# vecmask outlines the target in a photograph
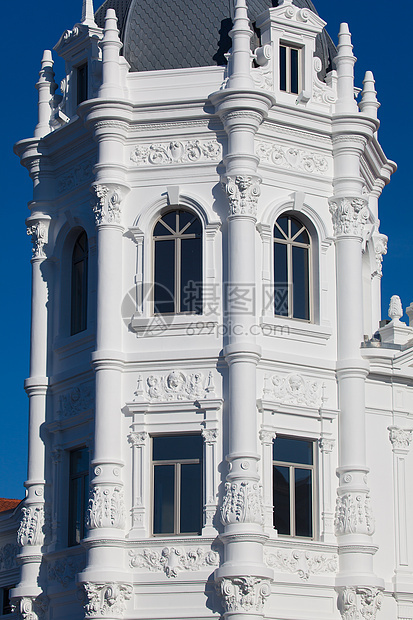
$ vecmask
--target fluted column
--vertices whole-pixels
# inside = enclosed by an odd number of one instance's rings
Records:
[[[339,609],[344,620],[350,617],[367,617],[374,619],[381,603],[381,590],[384,584],[373,572],[373,557],[377,548],[373,545],[374,521],[370,501],[366,446],[365,381],[369,370],[368,365],[361,357],[360,348],[363,337],[362,244],[366,224],[372,220],[366,199],[362,194],[363,182],[360,173],[360,158],[368,141],[373,137],[377,124],[373,119],[359,113],[354,100],[353,58],[350,34],[346,24],[341,25],[339,37],[338,53],[336,60],[338,79],[338,100],[333,118],[334,195],[329,202],[333,222],[336,251],[337,311],[337,374],[339,394],[339,466],[337,473],[339,480],[335,519],[335,528],[339,549],[339,570],[336,582]]]
[[[257,169],[258,159],[255,154],[254,138],[259,126],[274,101],[269,94],[255,89],[251,74],[250,29],[245,0],[236,0],[233,28],[231,32],[233,52],[229,62],[229,76],[225,89],[211,95],[215,110],[223,122],[228,138],[228,150],[225,159],[226,172],[222,179],[229,204],[228,223],[227,324],[228,339],[224,351],[229,370],[228,408],[229,451],[226,457],[229,467],[221,511],[221,520],[225,527],[221,536],[225,550],[224,563],[214,572],[218,591],[222,598],[225,618],[251,620],[263,617],[263,605],[270,592],[272,573],[265,565],[263,559],[263,546],[267,537],[264,531],[264,514],[258,462],[260,458],[258,450],[258,427],[256,403],[256,370],[261,354],[256,342],[254,327],[257,323],[255,305],[256,283],[255,241],[260,179]]]

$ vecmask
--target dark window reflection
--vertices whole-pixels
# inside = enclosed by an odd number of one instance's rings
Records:
[[[85,533],[85,517],[89,494],[89,451],[86,447],[70,452],[70,459],[69,482],[69,517],[68,546],[79,545]]]
[[[88,243],[86,233],[82,232],[77,239],[74,246],[72,256],[71,283],[71,336],[85,330],[87,326],[87,304],[88,282]]]

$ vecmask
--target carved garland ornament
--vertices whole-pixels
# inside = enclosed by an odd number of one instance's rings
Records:
[[[270,596],[271,592],[270,580],[250,576],[242,577],[224,578],[220,580],[217,586],[218,593],[222,598],[225,612],[233,612],[242,611],[254,613],[262,611],[265,600]]]
[[[44,223],[40,221],[38,221],[28,226],[27,227],[27,233],[30,237],[33,245],[32,254],[32,258],[46,258],[46,255],[44,251],[44,245],[47,244],[47,229]]]
[[[338,566],[338,556],[334,555],[318,554],[300,550],[286,551],[277,550],[275,553],[267,553],[264,558],[267,565],[272,568],[278,569],[279,571],[297,574],[300,579],[307,581],[311,575],[326,573],[336,573]]]
[[[343,587],[339,589],[338,606],[343,620],[375,620],[377,612],[381,607],[382,599],[382,593],[378,588],[360,587]]]
[[[275,374],[271,376],[267,374],[264,380],[264,387],[263,394],[264,398],[269,398],[277,402],[286,404],[299,405],[303,404],[308,406],[319,407],[323,404],[323,384],[314,380],[308,379],[297,373],[293,373],[285,377]]]
[[[347,534],[363,534],[372,535],[375,530],[375,523],[371,507],[369,494],[353,492],[350,492],[338,497],[336,501],[336,508],[334,526],[335,524],[335,532],[337,536]]]
[[[221,509],[221,522],[226,525],[238,522],[243,523],[258,523],[262,525],[264,522],[264,513],[261,486],[256,482],[248,480],[239,480],[225,483],[225,493]]]
[[[262,142],[257,145],[256,154],[259,157],[261,162],[267,162],[273,164],[277,167],[288,169],[300,170],[307,173],[325,175],[329,169],[328,161],[325,157],[316,153],[293,147],[287,148],[277,144]]]
[[[42,505],[33,506],[25,506],[21,509],[23,514],[17,534],[17,542],[22,547],[28,545],[32,546],[37,545],[41,545],[43,542],[43,528],[45,520],[44,506]]]
[[[182,142],[180,141],[172,141],[168,143],[159,143],[148,145],[137,145],[129,158],[138,166],[147,165],[156,165],[175,164],[192,163],[209,160],[216,161],[220,161],[222,154],[222,149],[217,140],[202,141],[196,140]]]
[[[255,217],[257,213],[257,205],[260,194],[259,180],[248,176],[237,176],[234,178],[228,177],[224,186],[228,198],[230,215],[251,215]]]
[[[181,571],[197,571],[209,567],[218,566],[219,562],[219,555],[216,551],[199,548],[195,549],[189,549],[174,547],[165,547],[160,551],[146,548],[139,551],[129,550],[130,562],[130,567],[137,568],[148,569],[155,572],[164,572],[168,578],[176,578]]]
[[[98,583],[86,582],[82,584],[86,595],[86,601],[84,605],[86,618],[104,617],[115,618],[122,617],[126,607],[126,601],[130,599],[132,595],[132,587],[130,584],[118,583]]]
[[[107,527],[112,528],[123,528],[125,521],[125,508],[122,488],[117,486],[111,487],[95,486],[92,490],[87,511],[86,520],[87,527],[91,529]]]
[[[96,225],[107,224],[116,224],[120,223],[121,217],[121,206],[122,196],[119,187],[112,188],[102,185],[93,185],[91,191],[95,194],[95,198],[92,202],[92,206],[95,217]]]
[[[365,226],[369,220],[370,212],[368,208],[366,199],[362,198],[337,198],[329,200],[329,209],[332,216],[334,231],[335,236],[344,235],[351,235],[362,236]]]
[[[150,375],[145,382],[145,389],[147,397],[152,401],[194,400],[207,398],[209,395],[213,395],[215,390],[213,382],[212,372],[211,371],[206,379],[202,372],[195,372],[188,375],[181,371],[175,370],[164,376]],[[141,379],[139,377],[138,382],[138,392]]]

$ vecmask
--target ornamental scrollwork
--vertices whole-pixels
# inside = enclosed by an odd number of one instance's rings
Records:
[[[43,529],[45,521],[44,505],[32,505],[22,507],[22,517],[17,534],[17,543],[22,547],[27,545],[31,546],[40,545],[43,543]]]
[[[68,417],[90,410],[94,404],[94,393],[92,384],[85,383],[71,388],[71,390],[59,396],[59,408],[57,412],[61,417]]]
[[[381,607],[382,601],[382,592],[378,588],[372,587],[359,587],[340,587],[338,590],[339,594],[338,599],[338,607],[343,620],[375,620],[377,613]]]
[[[205,443],[211,445],[216,443],[217,441],[218,436],[219,432],[218,429],[203,429],[201,432],[203,438]]]
[[[89,501],[86,518],[86,524],[89,529],[101,528],[105,527],[114,528],[123,528],[125,523],[125,509],[123,493],[123,489],[118,486],[111,487],[105,486],[95,486],[91,491],[91,495]]]
[[[212,372],[210,372],[206,378],[203,373],[199,371],[190,374],[186,374],[178,370],[170,371],[166,376],[151,375],[146,379],[145,386],[146,395],[149,400],[154,401],[194,400],[206,398],[214,393],[214,386]]]
[[[373,246],[375,254],[376,268],[372,275],[382,276],[382,268],[383,258],[387,253],[387,245],[388,239],[386,235],[378,233],[373,233],[372,238]]]
[[[234,178],[228,177],[224,186],[228,198],[230,215],[250,215],[256,218],[258,199],[261,192],[259,184],[259,180],[249,176],[237,176]]]
[[[220,161],[222,154],[222,149],[217,140],[202,141],[198,140],[186,141],[183,142],[175,140],[168,143],[161,143],[146,145],[137,145],[129,158],[138,166],[147,165],[163,165],[192,163],[211,160],[214,161]]]
[[[126,601],[130,599],[132,595],[133,589],[131,584],[119,583],[112,582],[108,583],[100,583],[86,582],[82,584],[86,599],[84,605],[86,618],[105,617],[114,618],[112,617],[121,618],[126,608]]]
[[[233,612],[242,611],[254,613],[262,611],[265,601],[271,594],[270,580],[249,576],[244,577],[230,577],[221,579],[217,585],[217,592],[222,597],[223,605],[225,612]]]
[[[48,233],[46,225],[40,221],[36,221],[38,222],[30,223],[27,227],[27,235],[31,237],[32,245],[33,243],[32,254],[32,258],[46,258],[46,255],[44,251],[44,245],[47,244],[48,238]]]
[[[335,573],[338,568],[338,555],[319,554],[301,550],[285,551],[277,550],[273,553],[266,553],[264,558],[265,562],[269,567],[274,568],[282,572],[297,574],[299,578],[307,582],[311,575],[326,573]]]
[[[145,431],[142,431],[138,432],[131,432],[128,436],[128,440],[131,445],[135,447],[141,447],[145,445],[146,437],[147,439],[148,433]]]
[[[225,493],[221,509],[221,520],[224,525],[227,525],[238,522],[243,523],[258,523],[262,525],[264,522],[264,513],[261,487],[258,482],[247,480],[238,480],[225,483]]]
[[[323,403],[323,384],[312,379],[308,379],[297,373],[293,373],[284,377],[277,374],[265,376],[264,382],[263,399],[269,398],[279,403],[297,405],[304,405],[316,407],[320,407]]]
[[[180,572],[187,571],[197,571],[205,568],[219,566],[219,553],[213,550],[200,548],[192,549],[187,549],[179,547],[166,547],[159,551],[146,548],[138,551],[130,550],[129,553],[131,567],[145,569],[155,572],[164,572],[168,578],[176,578]]]
[[[11,601],[11,608],[13,613],[17,611],[19,617],[23,620],[43,620],[49,605],[49,600],[47,596],[42,594],[36,597],[25,596]]]
[[[281,168],[299,170],[311,174],[316,174],[325,175],[329,170],[329,165],[328,160],[324,156],[314,152],[307,151],[303,149],[292,147],[288,148],[277,144],[262,142],[257,145],[256,154],[260,159],[260,161],[269,163]]]
[[[95,194],[95,198],[92,202],[92,206],[95,217],[96,225],[107,224],[119,224],[121,220],[121,207],[122,195],[119,187],[110,188],[108,186],[96,184],[91,186],[91,191]]]
[[[335,236],[344,235],[355,235],[361,237],[363,236],[364,228],[368,221],[370,216],[370,212],[365,198],[347,198],[343,197],[330,199],[329,204],[329,208],[332,218]]]
[[[91,179],[93,172],[93,168],[97,159],[95,157],[84,161],[78,164],[58,178],[57,190],[60,195],[65,192],[69,192]]]
[[[48,578],[50,582],[55,581],[61,584],[66,589],[72,581],[73,583],[77,574],[84,569],[86,564],[84,556],[78,556],[74,557],[59,558],[48,566]]]
[[[392,447],[395,452],[399,451],[405,453],[409,451],[410,447],[413,437],[413,429],[403,429],[396,426],[388,426],[389,433],[389,437]]]
[[[356,492],[350,492],[337,497],[336,503],[335,520],[334,522],[336,535],[355,534],[363,534],[372,535],[375,530],[375,523],[370,501],[370,497],[368,493]]]

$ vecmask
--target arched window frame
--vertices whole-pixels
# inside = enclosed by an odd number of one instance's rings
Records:
[[[88,238],[86,233],[83,229],[76,237],[73,247],[71,257],[70,292],[70,335],[72,336],[86,330],[87,326],[88,298],[88,261],[89,247]],[[81,239],[83,243],[82,247]]]
[[[286,211],[279,214],[275,220],[272,230],[273,279],[274,303],[274,313],[275,317],[298,320],[308,323],[314,322],[314,289],[313,262],[314,244],[311,232],[307,224],[300,215],[295,212]],[[307,275],[308,299],[307,303],[308,311],[306,317],[300,316],[295,316],[294,307],[294,270],[293,249],[295,247],[307,250]],[[276,286],[276,261],[275,256],[277,243],[287,247],[286,271],[287,271],[287,313],[278,313],[276,306],[278,302],[278,298]],[[279,224],[280,219],[287,219],[287,223],[288,227],[287,232],[283,231]],[[300,225],[296,231],[291,232],[291,223],[292,219]],[[303,232],[307,235],[308,242],[301,242],[296,240],[301,236]],[[276,238],[276,230],[279,231],[280,237]]]
[[[164,209],[154,222],[152,233],[152,280],[153,284],[152,297],[152,314],[203,314],[203,289],[204,267],[203,262],[204,244],[202,219],[193,211],[185,206],[177,205],[166,209]],[[168,240],[173,242],[174,246],[173,300],[173,308],[168,308],[163,312],[157,305],[165,302],[157,301],[156,297],[157,277],[156,273],[157,269],[157,243]],[[193,295],[193,306],[189,308],[184,308],[182,296],[184,289],[182,279],[182,241],[189,239],[199,239],[199,276],[194,280],[195,284]],[[165,225],[165,218],[175,212],[175,225]],[[181,226],[179,216],[183,213],[188,214],[192,218]],[[191,227],[196,221],[199,225],[197,234],[189,231]],[[158,234],[157,226],[161,223],[165,230],[165,234]],[[193,281],[189,277],[188,282]]]

